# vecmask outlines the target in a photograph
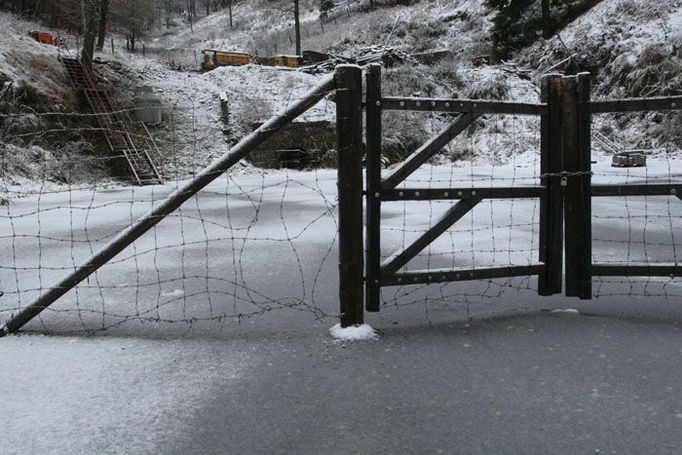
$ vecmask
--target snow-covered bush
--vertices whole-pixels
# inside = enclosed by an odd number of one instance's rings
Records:
[[[464,85],[464,81],[459,73],[459,63],[453,56],[440,61],[431,67],[431,71],[436,80],[454,89],[461,89]]]
[[[492,35],[497,48],[501,55],[505,55],[514,50],[530,45],[539,39],[545,30],[552,34],[599,2],[601,0],[554,0],[549,2],[549,16],[543,18],[540,0],[487,0],[487,4],[498,11],[493,20],[493,26]]]
[[[495,74],[491,74],[487,77],[480,80],[471,82],[468,86],[467,91],[467,98],[473,99],[492,100],[499,100],[507,98],[510,89],[505,76],[496,72]]]

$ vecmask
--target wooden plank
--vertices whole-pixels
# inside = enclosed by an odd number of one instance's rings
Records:
[[[584,104],[581,110],[580,101],[585,96],[584,89],[585,79],[576,76],[562,78],[563,139],[564,168],[568,174],[565,187],[565,234],[566,296],[585,298],[588,287],[587,280],[589,276],[591,263],[591,249],[590,176],[586,174],[590,170],[589,143],[585,143],[585,136],[589,137],[589,125],[585,126],[585,116],[583,110],[588,105]]]
[[[592,265],[592,272],[594,276],[630,277],[682,277],[682,266],[673,264],[637,265],[628,265],[600,264],[596,263]]]
[[[363,214],[362,135],[363,131],[362,120],[362,71],[358,65],[341,65],[337,67],[335,77],[337,86],[336,97],[338,169],[339,264],[339,294],[341,327],[362,324],[364,320],[363,279]]]
[[[483,114],[487,113],[492,114],[529,115],[540,115],[545,112],[547,106],[542,104],[521,103],[494,101],[479,100],[457,99],[415,98],[391,97],[383,97],[382,102],[383,110],[445,112],[458,113],[469,112]]]
[[[538,275],[544,267],[540,264],[538,265],[501,267],[495,268],[488,268],[465,270],[458,270],[442,269],[426,271],[400,273],[389,276],[385,276],[381,278],[381,286],[393,286],[427,284],[436,283],[465,281],[506,278],[520,276],[531,276]]]
[[[480,115],[467,113],[462,115],[443,129],[439,134],[432,138],[420,147],[407,158],[400,167],[393,171],[382,183],[382,187],[386,189],[390,189],[394,188],[420,167],[424,163],[434,155],[442,150],[443,147],[473,123]]]
[[[549,221],[550,207],[548,198],[551,191],[549,187],[551,180],[550,176],[544,176],[550,172],[550,155],[552,135],[550,131],[549,114],[551,107],[549,107],[547,113],[541,116],[540,135],[541,146],[540,149],[540,159],[541,183],[547,190],[544,196],[540,198],[539,215],[539,259],[545,266],[539,275],[538,282],[538,294],[544,296],[551,295],[548,288],[549,267],[547,265],[548,261],[549,241]],[[541,102],[548,104],[552,87],[550,76],[544,76],[541,80],[540,88],[541,90]]]
[[[577,102],[578,152],[579,171],[581,174],[578,178],[580,190],[579,194],[580,200],[579,204],[580,210],[579,241],[580,253],[579,257],[580,267],[579,299],[592,299],[592,215],[591,174],[591,162],[592,114],[589,107],[591,96],[591,73],[580,73],[577,77]]]
[[[366,211],[366,244],[365,267],[365,310],[377,313],[380,309],[380,288],[379,281],[381,260],[380,255],[381,199],[380,195],[381,185],[382,117],[381,102],[381,64],[370,64],[367,70],[366,79],[366,137],[367,143],[366,170],[367,188]]]
[[[547,296],[561,293],[563,280],[563,190],[559,176],[563,168],[563,162],[561,138],[558,133],[561,129],[561,75],[547,75],[542,79],[541,102],[549,105],[548,112],[541,117],[541,172],[543,176],[541,180],[545,190],[540,200],[540,260],[545,266],[538,279],[538,295]]]
[[[442,234],[450,227],[470,211],[476,205],[481,201],[481,198],[476,198],[462,200],[449,209],[432,227],[423,234],[412,244],[388,258],[382,264],[380,270],[382,276],[393,274],[402,267]]]
[[[451,200],[468,199],[478,197],[482,199],[519,199],[540,197],[546,194],[546,188],[537,186],[530,186],[528,187],[502,187],[480,188],[416,188],[402,189],[382,190],[380,196],[383,201],[409,201],[432,200]]]
[[[634,196],[675,196],[680,197],[682,194],[682,183],[676,184],[635,184],[613,185],[592,185],[592,195],[595,197],[611,197]]]
[[[662,97],[650,98],[628,99],[605,101],[590,101],[590,110],[592,114],[601,113],[611,113],[632,112],[653,111],[682,110],[682,96],[674,97]]]

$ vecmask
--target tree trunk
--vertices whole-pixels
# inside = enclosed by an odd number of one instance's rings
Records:
[[[171,14],[171,7],[170,0],[165,0],[164,6],[165,10],[165,16],[166,28],[168,29],[170,28]]]
[[[83,62],[87,65],[91,65],[93,59],[95,47],[96,34],[94,29],[89,31],[84,35],[84,39],[82,52],[81,57]]]
[[[94,54],[95,43],[97,35],[99,11],[100,11],[98,0],[81,0],[81,12],[83,32],[83,45],[81,55],[81,59],[86,66],[91,66]]]
[[[193,33],[193,23],[192,4],[192,0],[187,0],[187,11],[190,28],[191,33]]]
[[[232,5],[232,0],[228,0],[229,18],[229,22],[231,30],[233,28],[233,24]]]
[[[301,38],[300,31],[299,8],[299,0],[294,0],[294,9],[295,31],[295,37],[296,55],[301,55]]]
[[[546,40],[551,36],[550,23],[550,0],[542,0],[541,4],[542,10],[542,20],[543,36]]]
[[[96,49],[102,52],[104,45],[106,30],[106,26],[107,16],[109,5],[109,0],[101,0],[100,10],[98,30],[98,35]]]

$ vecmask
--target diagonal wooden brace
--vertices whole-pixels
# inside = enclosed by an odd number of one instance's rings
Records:
[[[461,115],[454,121],[446,127],[436,136],[431,139],[420,147],[406,159],[404,163],[390,175],[382,181],[382,189],[393,189],[415,171],[424,163],[438,152],[453,139],[473,123],[481,114],[468,112]]]
[[[435,225],[423,234],[412,244],[387,259],[381,266],[380,272],[381,276],[387,276],[393,274],[406,264],[448,229],[476,206],[482,199],[479,195],[470,199],[465,199],[461,200],[446,212]]]

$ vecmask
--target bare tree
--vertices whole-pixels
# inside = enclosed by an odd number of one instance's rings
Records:
[[[91,65],[93,59],[95,47],[95,42],[99,25],[100,0],[80,0],[81,17],[83,34],[84,40],[81,55],[81,59],[85,65]]]
[[[543,37],[545,38],[549,38],[551,33],[550,26],[550,0],[541,0],[542,17],[542,21]]]
[[[109,0],[100,0],[100,8],[98,30],[98,35],[96,49],[100,51],[103,49],[106,31],[107,17],[109,6]]]

